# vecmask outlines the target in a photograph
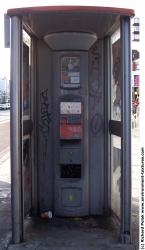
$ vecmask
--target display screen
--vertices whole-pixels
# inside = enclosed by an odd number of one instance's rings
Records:
[[[61,87],[68,88],[76,88],[80,87],[80,57],[62,57],[61,60]]]

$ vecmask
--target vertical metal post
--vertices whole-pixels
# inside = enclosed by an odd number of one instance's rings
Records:
[[[11,172],[11,192],[12,214],[12,235],[13,243],[20,243],[23,239],[23,192],[22,169],[22,20],[18,17],[15,16],[11,18],[11,115]]]
[[[32,169],[31,173],[32,187],[32,211],[33,215],[36,215],[38,211],[37,188],[37,147],[37,124],[37,117],[36,112],[37,102],[37,98],[36,79],[36,53],[36,39],[32,38],[31,39],[31,74],[30,72],[31,78],[30,82],[31,84],[31,107],[31,117],[33,124],[33,129],[31,139],[31,152],[32,158],[31,156],[32,162]]]
[[[121,30],[122,52],[122,138],[121,145],[122,149],[121,158],[121,167],[122,165],[121,172],[122,183],[121,202],[121,239],[122,243],[130,243],[131,241],[131,60],[130,37],[130,18],[128,17],[122,17],[121,22]]]
[[[110,137],[108,125],[111,118],[110,109],[110,95],[111,77],[111,71],[110,67],[111,63],[110,42],[110,37],[108,36],[109,37],[105,37],[104,42],[104,73],[105,77],[104,81],[105,97],[105,165],[104,163],[105,169],[105,185],[104,202],[105,200],[104,207],[104,211],[106,215],[109,215],[111,212],[111,167],[110,156],[111,152],[110,143]]]

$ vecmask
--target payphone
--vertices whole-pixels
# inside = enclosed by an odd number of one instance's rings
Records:
[[[61,201],[62,205],[67,211],[68,215],[73,215],[74,211],[78,208],[82,206],[82,189],[81,185],[82,179],[82,172],[84,172],[83,165],[84,165],[83,160],[83,151],[82,147],[83,133],[83,116],[82,112],[83,108],[82,101],[80,96],[72,95],[68,95],[61,96],[60,107],[60,128],[59,132],[60,148],[59,152],[60,156],[59,158],[60,172],[60,178],[63,183],[61,190]]]
[[[61,174],[61,178],[81,178],[82,153],[80,152],[82,152],[81,147],[82,149],[81,141],[83,136],[83,132],[82,111],[82,103],[78,97],[74,96],[67,95],[65,96],[64,96],[60,103],[60,163],[61,171],[60,169]],[[66,100],[71,100],[69,101]]]
[[[57,82],[55,92],[55,98],[57,105],[56,109],[59,113],[58,125],[56,124],[58,133],[57,138],[57,145],[56,150],[58,157],[55,161],[55,214],[62,216],[79,216],[88,214],[88,161],[87,157],[88,151],[85,147],[86,143],[87,131],[86,127],[87,121],[85,120],[84,107],[87,112],[87,97],[85,100],[85,94],[86,92],[84,84],[86,80],[84,76],[81,72],[86,72],[87,76],[87,60],[81,60],[88,53],[76,51],[74,52],[55,52],[56,58],[55,62],[58,62],[56,69],[57,69],[57,76],[56,78]]]

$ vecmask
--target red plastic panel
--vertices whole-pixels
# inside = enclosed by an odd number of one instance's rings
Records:
[[[60,139],[82,139],[83,130],[82,128],[82,124],[60,124]]]

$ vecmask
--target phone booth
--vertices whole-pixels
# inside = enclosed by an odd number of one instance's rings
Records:
[[[29,213],[36,215],[51,210],[54,216],[72,217],[110,214],[112,210],[120,222],[122,243],[129,243],[131,236],[131,144],[130,140],[131,128],[131,101],[130,96],[131,92],[130,73],[130,19],[134,12],[130,9],[114,8],[91,6],[49,6],[45,7],[35,7],[12,9],[8,10],[8,15],[11,19],[11,146],[12,186],[12,206],[13,240],[15,244],[23,239],[23,226],[24,216]]]

